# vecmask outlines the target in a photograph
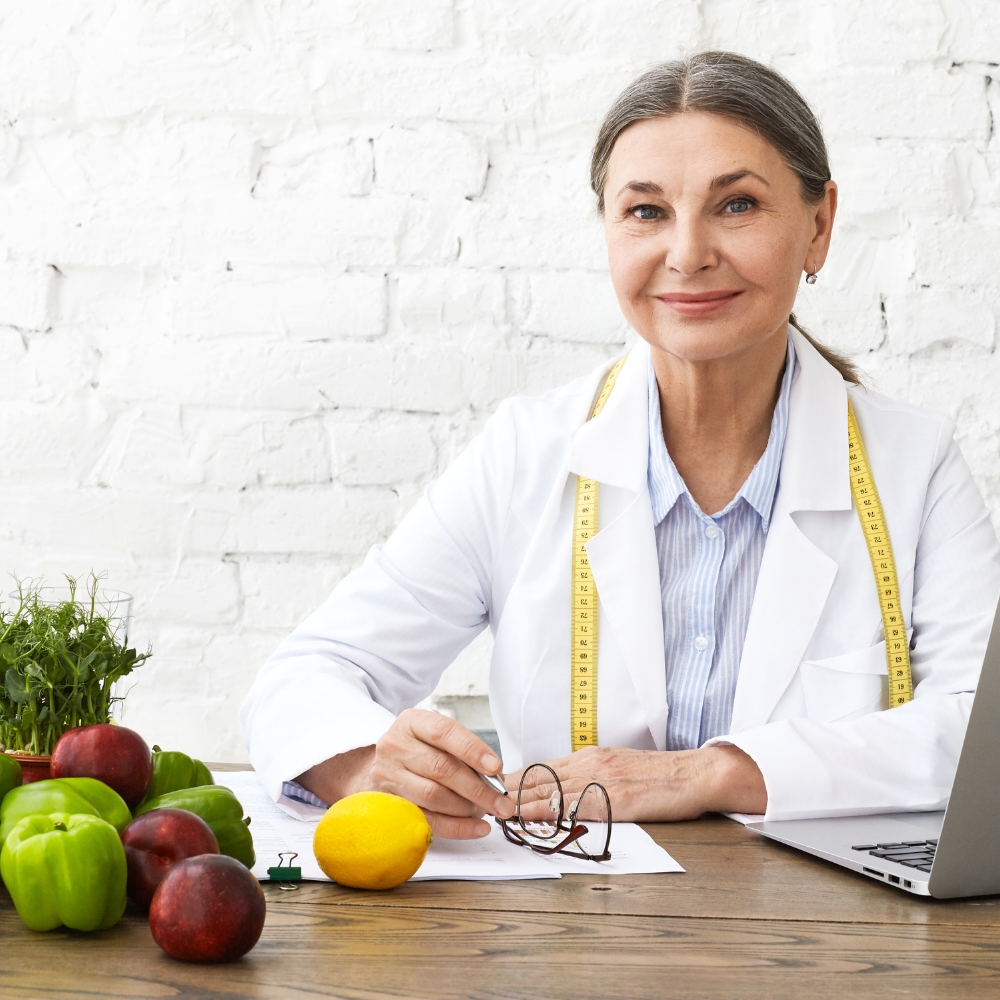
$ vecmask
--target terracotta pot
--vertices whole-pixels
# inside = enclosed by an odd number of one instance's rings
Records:
[[[18,753],[10,754],[21,765],[24,784],[51,778],[51,773],[50,769],[51,755],[34,755]]]

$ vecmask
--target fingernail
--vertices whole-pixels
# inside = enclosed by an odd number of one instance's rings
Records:
[[[482,757],[481,765],[485,773],[493,774],[499,770],[503,763],[499,759],[495,754],[489,753]]]

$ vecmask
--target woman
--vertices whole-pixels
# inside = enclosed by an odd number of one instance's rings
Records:
[[[608,789],[616,820],[678,820],[713,811],[764,813],[772,819],[940,808],[948,797],[1000,585],[999,546],[981,497],[953,438],[951,421],[864,390],[853,367],[797,329],[791,314],[800,278],[814,281],[826,258],[838,199],[819,126],[795,88],[772,70],[735,54],[705,53],[643,74],[620,95],[601,128],[592,160],[592,182],[604,220],[611,276],[622,311],[642,340],[623,360],[538,399],[511,399],[395,531],[268,660],[241,711],[251,758],[275,798],[291,778],[326,802],[367,787],[396,792],[422,806],[438,836],[465,838],[487,834],[486,814],[509,817],[514,807],[474,775],[507,769],[507,787],[516,787],[521,767],[547,760],[571,792],[596,779]],[[849,476],[848,402],[857,420],[886,517],[909,644],[913,699],[888,709],[885,628],[889,622],[898,663],[908,647],[900,625],[884,615]],[[489,691],[504,763],[462,726],[437,714],[410,709],[432,690],[443,668],[488,624],[496,635]],[[571,619],[571,588],[591,572],[599,597],[596,709],[571,672],[571,648],[587,642]],[[599,530],[584,545],[588,559],[571,564],[578,481],[599,487]],[[578,697],[599,743],[571,753]],[[601,389],[604,407],[589,419]]]

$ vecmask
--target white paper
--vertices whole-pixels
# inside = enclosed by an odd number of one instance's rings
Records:
[[[611,860],[601,862],[593,862],[563,854],[546,855],[545,860],[563,874],[609,874],[613,875],[676,872],[684,872],[683,868],[639,826],[633,823],[614,823],[610,843]]]
[[[312,836],[323,810],[311,809],[316,815],[310,822],[294,819],[276,805],[253,771],[240,772],[211,772],[216,784],[230,788],[241,802],[245,811],[251,818],[250,830],[253,837],[256,860],[252,872],[257,879],[268,880],[267,868],[278,866],[280,852],[297,852],[299,858],[291,860],[291,865],[301,867],[303,880],[329,880],[316,863],[312,848]]]
[[[606,862],[592,862],[563,855],[544,856],[508,841],[495,823],[486,838],[472,841],[434,840],[413,880],[506,880],[562,877],[560,873],[607,874],[628,874],[684,871],[673,858],[634,823],[615,823],[611,840],[612,859]],[[231,788],[249,815],[257,860],[252,872],[259,880],[268,880],[267,868],[279,865],[279,853],[293,851],[300,855],[290,863],[301,868],[303,880],[331,881],[318,866],[312,851],[313,832],[324,810],[305,805],[298,811],[302,819],[293,818],[273,801],[253,772],[212,772],[215,783]]]
[[[764,814],[725,813],[722,814],[730,819],[745,825],[752,823],[764,821],[765,817]]]
[[[507,840],[498,826],[491,822],[491,833],[485,838],[462,841],[439,839],[433,841],[423,862],[411,880],[505,880],[535,878],[561,878],[559,870],[548,863],[545,858]]]

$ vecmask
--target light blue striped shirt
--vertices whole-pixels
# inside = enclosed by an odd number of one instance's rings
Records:
[[[778,482],[780,463],[788,420],[789,395],[796,362],[794,348],[789,337],[786,364],[767,447],[734,499],[721,511],[708,517],[691,496],[667,451],[662,430],[659,392],[651,361],[649,367],[649,418],[650,444],[648,478],[660,572],[665,644],[666,693],[669,710],[666,738],[667,750],[691,749],[729,731],[740,660]]]

